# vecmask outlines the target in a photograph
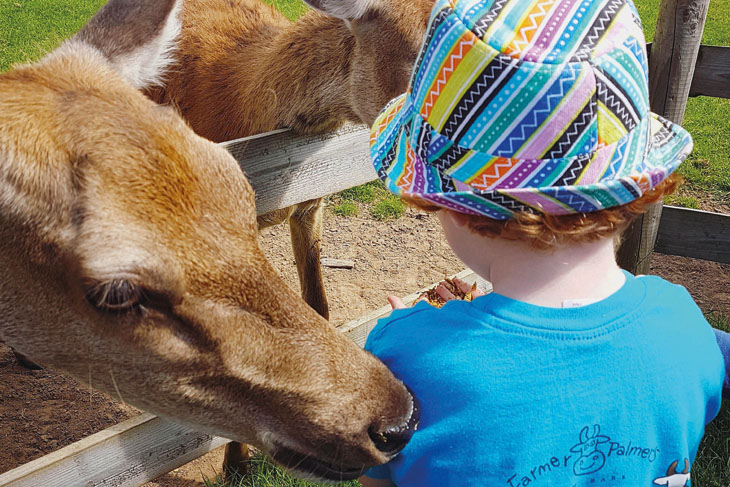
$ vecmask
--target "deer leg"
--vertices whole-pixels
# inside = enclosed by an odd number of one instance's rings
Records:
[[[323,206],[321,198],[300,204],[290,218],[291,236],[303,299],[325,319],[329,319],[329,310],[323,282],[320,264],[321,251],[320,246],[323,222]]]
[[[248,475],[249,461],[253,455],[250,447],[246,444],[235,442],[231,442],[226,445],[223,466],[224,480],[232,485],[238,485],[233,483],[237,478]]]

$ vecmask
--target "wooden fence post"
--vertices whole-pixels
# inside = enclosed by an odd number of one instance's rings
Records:
[[[662,0],[660,7],[655,36],[651,51],[649,70],[650,107],[653,111],[678,124],[682,123],[695,69],[696,62],[710,0]],[[618,264],[623,268],[638,274],[645,274],[649,271],[650,256],[655,244],[662,207],[662,200],[653,205],[629,227],[623,236],[623,242],[617,253]]]

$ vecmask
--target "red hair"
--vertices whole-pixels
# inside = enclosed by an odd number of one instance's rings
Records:
[[[485,216],[473,215],[463,215],[467,226],[472,231],[483,236],[523,241],[538,249],[548,249],[558,245],[569,243],[587,243],[615,235],[625,229],[635,217],[645,212],[647,206],[656,202],[661,198],[674,192],[682,179],[679,175],[673,174],[638,199],[624,205],[595,212],[564,215],[549,215],[537,213],[517,212],[514,217],[508,220],[496,220]],[[444,209],[430,204],[422,200],[403,198],[406,202],[429,213]]]

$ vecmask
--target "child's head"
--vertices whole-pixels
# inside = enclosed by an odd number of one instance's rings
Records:
[[[691,150],[691,137],[680,127],[649,112],[645,42],[636,10],[629,0],[569,0],[537,3],[521,0],[437,0],[408,92],[389,104],[374,123],[371,150],[377,172],[390,190],[425,209],[445,209],[466,215],[460,219],[469,229],[482,235],[526,241],[541,249],[565,243],[583,243],[615,235],[650,203],[673,191],[678,180],[670,175]]]

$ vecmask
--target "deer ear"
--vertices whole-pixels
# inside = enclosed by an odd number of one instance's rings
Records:
[[[368,11],[378,6],[380,0],[304,0],[309,6],[330,16],[346,20],[356,20],[362,17]]]
[[[173,53],[181,28],[181,8],[182,0],[110,0],[107,4],[101,9],[75,37],[101,51],[128,82],[140,89],[159,83],[166,69],[173,61]]]

